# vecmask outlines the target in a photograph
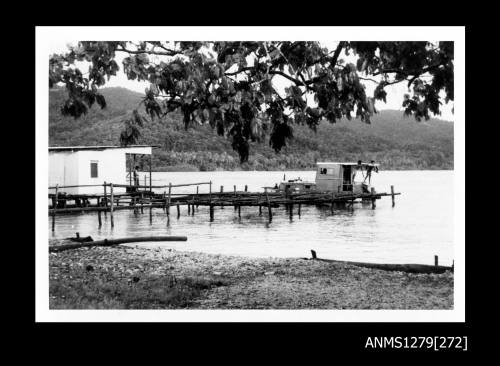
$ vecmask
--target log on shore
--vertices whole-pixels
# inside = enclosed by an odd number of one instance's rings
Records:
[[[107,239],[95,241],[79,243],[69,244],[55,245],[49,246],[49,252],[58,252],[71,249],[76,249],[85,247],[106,246],[113,246],[126,243],[145,242],[152,242],[175,241],[187,241],[187,236],[151,236],[149,237],[135,237],[112,239]]]
[[[454,272],[453,267],[443,266],[439,266],[419,264],[384,264],[374,263],[356,262],[333,260],[329,259],[313,258],[303,258],[303,259],[320,261],[334,263],[341,263],[353,265],[361,267],[384,270],[389,271],[397,271],[409,273],[438,273],[436,274],[447,272],[445,271],[450,271]]]

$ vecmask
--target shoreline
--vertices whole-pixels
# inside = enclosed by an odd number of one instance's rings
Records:
[[[339,261],[312,260],[301,258],[257,258],[182,251],[166,248],[148,248],[130,245],[119,245],[115,247],[101,247],[77,249],[49,254],[49,303],[51,309],[453,309],[453,274],[449,271],[438,274],[411,273],[362,267]]]
[[[278,169],[262,170],[240,169],[233,169],[227,170],[223,169],[207,170],[181,170],[183,169],[175,170],[165,169],[161,170],[157,170],[153,168],[151,173],[189,173],[193,172],[202,173],[225,172],[300,172],[314,172],[317,170],[315,168],[301,169]],[[440,171],[447,172],[454,171],[454,169],[382,169],[387,172],[390,171],[402,171],[406,172],[429,171],[436,172]],[[140,171],[138,173],[149,174],[149,171]]]

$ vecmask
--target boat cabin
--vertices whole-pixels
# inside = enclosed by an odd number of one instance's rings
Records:
[[[317,191],[332,191],[340,193],[344,192],[355,193],[357,194],[370,192],[369,181],[365,179],[366,175],[369,170],[378,169],[379,164],[375,164],[344,162],[317,162],[316,181],[316,187]]]

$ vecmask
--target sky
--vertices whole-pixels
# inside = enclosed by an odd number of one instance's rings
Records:
[[[375,106],[377,110],[391,109],[403,111],[402,105],[404,94],[409,92],[405,82],[385,87],[387,94],[386,103],[377,100]],[[128,80],[122,69],[122,59],[126,56],[125,53],[117,53],[116,60],[120,68],[116,76],[111,77],[106,83],[105,87],[123,87],[137,92],[144,93],[145,89],[149,87],[149,83]],[[58,53],[66,53],[68,50],[68,45],[76,46],[76,42],[60,41],[52,41],[49,48],[49,54]],[[441,116],[435,116],[433,117],[449,121],[453,121],[454,117],[452,112],[453,102],[444,105],[444,99],[441,108]],[[272,79],[280,93],[291,83],[287,80],[279,75]],[[369,81],[363,82],[366,87],[366,92],[369,97],[373,94],[376,84]],[[342,55],[346,62],[355,62],[355,57],[352,55],[348,56]],[[322,46],[332,49],[334,43],[330,44],[322,42]],[[86,71],[86,67],[80,66],[83,73]]]

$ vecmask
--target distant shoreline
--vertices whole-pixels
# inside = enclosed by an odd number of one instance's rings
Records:
[[[242,169],[234,170],[236,169],[230,170],[221,169],[211,170],[199,170],[192,169],[194,170],[183,169],[173,170],[169,169],[165,170],[160,170],[152,169],[152,173],[170,173],[193,172],[253,172],[284,172],[305,171],[309,171],[313,172],[317,170],[311,168],[307,169],[301,169],[299,168],[295,169],[291,169],[287,168],[282,170],[281,169],[259,170],[248,170]],[[382,167],[381,171],[454,171],[454,169],[393,169],[383,169]],[[148,173],[148,171],[139,171],[142,173]]]

